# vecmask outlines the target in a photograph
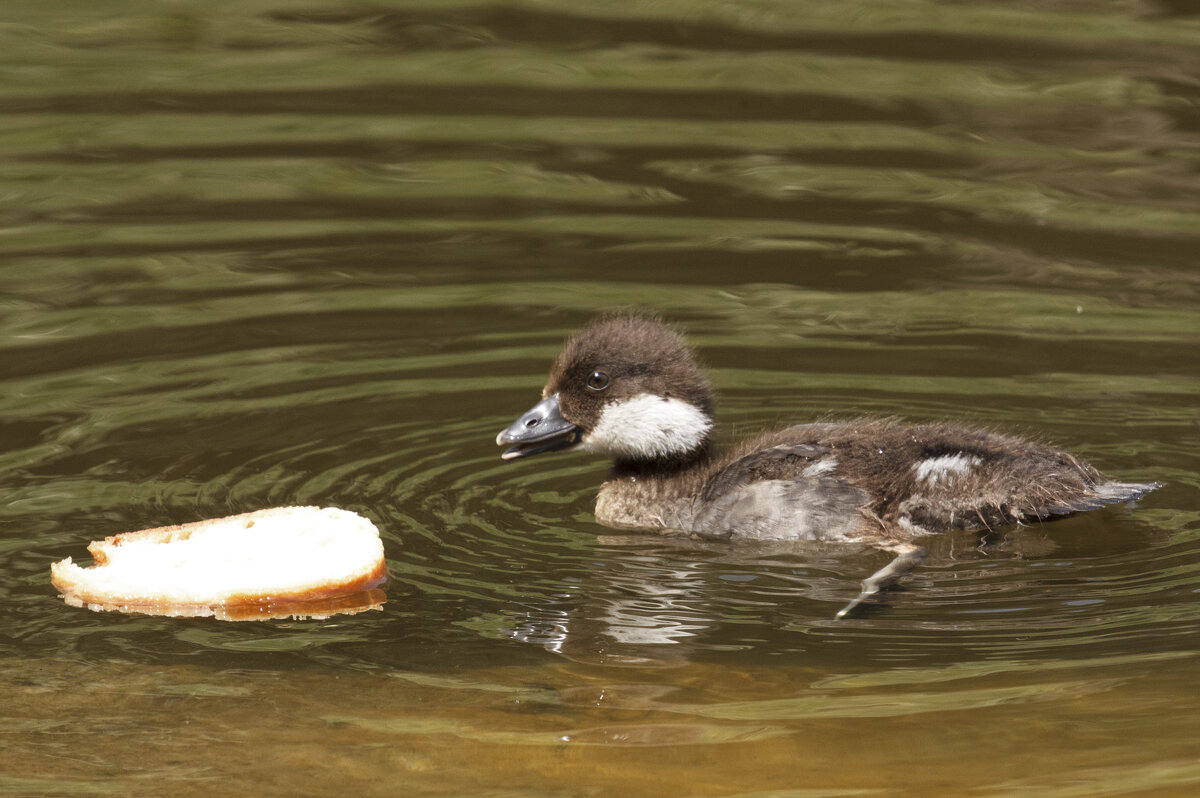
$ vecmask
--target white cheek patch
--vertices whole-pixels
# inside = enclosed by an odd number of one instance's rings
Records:
[[[681,455],[696,449],[704,442],[712,428],[712,421],[702,410],[683,400],[643,394],[633,398],[607,405],[595,427],[581,439],[584,447],[595,452],[623,458],[651,459]]]
[[[917,480],[933,485],[943,482],[949,482],[965,474],[982,463],[979,457],[959,454],[941,456],[921,461],[913,466]]]

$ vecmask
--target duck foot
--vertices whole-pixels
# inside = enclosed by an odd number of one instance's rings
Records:
[[[836,614],[836,619],[842,619],[866,599],[888,586],[894,584],[907,575],[925,560],[929,551],[923,547],[907,544],[895,549],[897,556],[885,566],[862,581],[860,594]]]

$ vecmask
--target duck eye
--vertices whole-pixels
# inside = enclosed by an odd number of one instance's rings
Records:
[[[594,371],[589,376],[586,383],[588,388],[595,391],[603,391],[610,385],[610,378],[607,373],[599,371]]]

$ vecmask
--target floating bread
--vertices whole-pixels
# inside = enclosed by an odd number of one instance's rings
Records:
[[[298,617],[319,617],[382,608],[387,573],[382,543],[375,525],[355,513],[335,508],[279,507],[222,518],[118,534],[87,546],[96,563],[83,569],[69,557],[51,566],[51,580],[68,604],[93,609],[168,616],[212,616],[226,621]]]

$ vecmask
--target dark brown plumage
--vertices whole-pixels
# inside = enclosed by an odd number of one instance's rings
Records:
[[[513,459],[544,451],[580,446],[614,457],[614,471],[597,498],[596,519],[609,526],[681,532],[712,539],[796,539],[859,542],[898,552],[897,561],[865,582],[860,599],[920,560],[912,540],[928,534],[1035,521],[1134,499],[1159,485],[1115,482],[1070,454],[1014,437],[942,423],[910,425],[891,420],[864,419],[798,425],[746,440],[722,455],[712,452],[712,389],[682,336],[656,319],[625,315],[602,318],[568,341],[552,368],[540,403],[498,436],[498,444],[514,444],[503,456]]]

